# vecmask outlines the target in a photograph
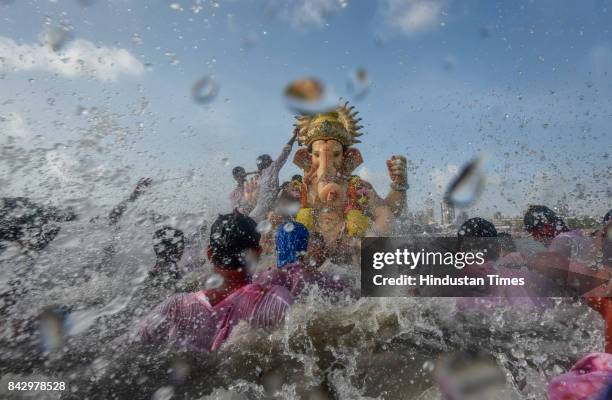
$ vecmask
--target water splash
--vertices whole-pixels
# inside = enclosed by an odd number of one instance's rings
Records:
[[[113,315],[123,310],[127,305],[133,294],[136,289],[135,289],[128,295],[118,296],[105,306],[99,309],[91,309],[73,312],[71,315],[72,325],[68,333],[71,335],[77,335],[83,333],[89,329],[94,323],[100,317]]]

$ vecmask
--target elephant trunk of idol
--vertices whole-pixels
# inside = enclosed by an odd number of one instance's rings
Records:
[[[345,189],[343,190],[342,186],[336,182],[327,180],[322,180],[317,183],[317,193],[319,201],[327,208],[336,209],[340,209],[344,203],[344,199]]]
[[[341,209],[344,203],[346,189],[343,177],[339,169],[340,166],[335,165],[332,155],[330,151],[322,151],[317,163],[313,164],[312,179],[318,200],[324,207],[332,209]]]

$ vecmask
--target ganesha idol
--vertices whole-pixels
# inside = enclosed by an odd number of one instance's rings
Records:
[[[337,261],[349,261],[352,251],[353,238],[368,236],[384,236],[390,233],[394,218],[401,214],[406,204],[407,176],[406,158],[399,156],[393,156],[386,162],[391,182],[391,190],[385,199],[381,198],[369,183],[352,173],[363,162],[361,152],[353,146],[361,141],[357,139],[361,136],[358,114],[347,102],[331,112],[297,117],[296,130],[300,147],[295,155],[294,163],[305,172],[299,192],[301,207],[296,217],[297,221],[305,225],[311,233],[311,237],[318,240],[320,247],[316,250],[325,252],[325,257]]]

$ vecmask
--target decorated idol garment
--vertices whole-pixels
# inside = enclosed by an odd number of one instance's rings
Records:
[[[401,156],[393,156],[387,163],[391,180],[391,190],[387,198],[382,199],[368,182],[353,174],[354,170],[363,162],[360,151],[352,146],[361,142],[358,138],[362,135],[356,111],[346,103],[331,112],[319,114],[297,116],[298,143],[302,146],[296,153],[293,162],[305,172],[300,191],[301,208],[296,217],[297,221],[305,225],[310,231],[321,235],[326,243],[331,245],[340,238],[365,236],[366,232],[376,235],[388,234],[394,218],[400,214],[405,206],[407,183],[406,184],[405,158]]]

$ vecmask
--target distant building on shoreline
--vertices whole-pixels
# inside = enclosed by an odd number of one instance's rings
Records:
[[[497,232],[518,233],[523,231],[523,217],[506,217],[499,211],[494,213],[493,218],[491,222],[495,225]]]
[[[440,206],[441,223],[444,227],[446,225],[450,225],[455,223],[455,209],[453,205],[445,201],[441,201]]]

